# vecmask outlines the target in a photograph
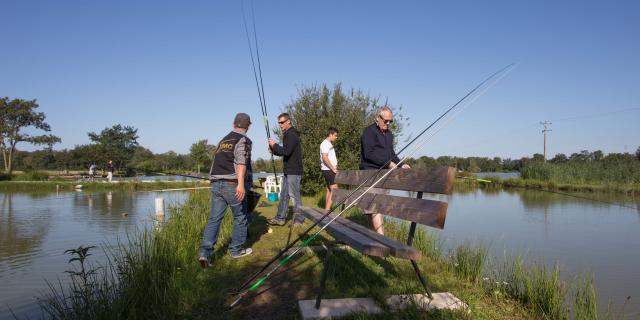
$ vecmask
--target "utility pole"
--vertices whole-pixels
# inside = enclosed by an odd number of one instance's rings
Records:
[[[546,150],[547,138],[547,131],[552,131],[550,128],[549,130],[547,126],[550,126],[552,123],[548,121],[545,120],[544,122],[540,122],[540,124],[544,126],[544,130],[542,130],[542,132],[544,136],[544,147],[543,152],[544,162],[546,162],[547,156]]]

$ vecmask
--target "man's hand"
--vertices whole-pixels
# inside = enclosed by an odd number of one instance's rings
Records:
[[[275,144],[277,143],[271,138],[269,138],[268,141],[269,146],[271,147]]]
[[[410,169],[411,167],[407,164],[403,164],[401,168],[404,169]]]
[[[244,199],[246,191],[245,190],[244,184],[238,184],[237,188],[236,186],[236,191],[235,195],[237,200],[240,201],[241,201]]]

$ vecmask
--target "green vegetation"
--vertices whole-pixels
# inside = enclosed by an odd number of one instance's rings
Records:
[[[301,190],[303,194],[312,195],[324,189],[325,185],[320,169],[319,150],[320,143],[326,138],[329,127],[336,127],[339,131],[339,136],[334,145],[337,155],[340,169],[355,169],[359,168],[360,138],[363,130],[374,122],[375,111],[381,105],[378,99],[365,94],[361,91],[352,89],[346,93],[341,86],[338,82],[331,90],[327,85],[306,87],[298,90],[298,96],[284,108],[291,115],[293,124],[300,132],[300,136],[303,153],[303,165],[304,169]],[[402,107],[394,108],[394,121],[392,125],[392,129],[397,139],[402,136],[402,130],[407,120],[401,113]]]
[[[37,129],[47,132],[51,131],[50,126],[45,121],[46,117],[44,113],[35,111],[39,106],[36,100],[29,100],[15,99],[11,100],[7,97],[0,97],[0,150],[3,156],[5,174],[11,176],[14,166],[14,159],[16,155],[16,148],[17,144],[23,142],[38,145],[48,145],[48,149],[52,150],[52,145],[61,141],[59,137],[50,134],[34,136],[24,132],[25,129]]]
[[[213,160],[213,156],[215,151],[215,146],[208,144],[208,139],[203,139],[191,145],[190,150],[190,156],[192,160],[196,165],[197,169],[197,173],[200,173],[201,166],[202,167],[208,168]]]
[[[552,181],[556,183],[581,185],[582,184],[598,184],[611,183],[621,185],[629,185],[640,184],[640,161],[635,160],[633,161],[604,161],[582,162],[556,163],[545,163],[533,164],[523,168],[521,172],[523,178],[529,180]]]
[[[307,250],[266,282],[249,301],[226,314],[222,311],[234,296],[227,295],[248,276],[274,255],[284,244],[288,229],[275,227],[270,234],[264,221],[275,214],[275,205],[261,204],[255,213],[248,245],[254,248],[254,254],[242,259],[232,259],[226,252],[231,233],[232,221],[230,214],[225,217],[211,268],[200,271],[196,258],[202,230],[209,213],[209,192],[194,192],[183,206],[170,208],[170,219],[157,230],[146,230],[130,237],[128,243],[111,252],[111,263],[102,267],[101,272],[82,275],[82,270],[94,271],[95,267],[82,260],[83,267],[71,274],[71,289],[53,285],[50,294],[42,300],[42,308],[50,317],[76,319],[147,318],[252,318],[275,319],[297,317],[296,299],[315,297],[325,250]],[[447,256],[443,255],[442,242],[433,233],[418,229],[414,244],[426,255],[419,263],[434,292],[451,292],[469,305],[469,311],[421,311],[413,306],[401,311],[392,311],[385,306],[385,314],[376,315],[354,314],[347,319],[533,319],[537,318],[554,319],[594,319],[597,313],[592,279],[588,277],[574,285],[560,281],[558,267],[549,270],[544,265],[527,268],[520,258],[496,266],[488,262],[486,246],[466,244],[452,250]],[[373,297],[382,303],[388,295],[422,292],[410,263],[405,260],[364,256],[353,250],[337,250],[330,261],[325,298]],[[408,226],[387,223],[387,237],[406,240]],[[351,210],[345,217],[363,223],[366,218],[356,210]],[[322,233],[313,245],[332,239]],[[318,198],[305,198],[304,203],[315,203]]]
[[[505,187],[510,188],[518,188],[538,190],[563,191],[566,192],[582,192],[617,193],[624,194],[632,196],[640,194],[640,184],[636,183],[632,184],[612,183],[607,182],[595,183],[558,183],[554,181],[546,181],[527,179],[502,179],[495,177],[488,176],[483,178],[492,182],[488,183],[477,183],[471,180],[456,180],[456,186],[469,185],[478,185],[482,187],[499,188]]]

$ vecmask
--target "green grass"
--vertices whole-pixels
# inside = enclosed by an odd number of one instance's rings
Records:
[[[628,161],[590,161],[588,162],[552,163],[541,163],[531,164],[521,169],[522,178],[526,179],[546,181],[553,181],[557,183],[570,184],[599,184],[614,183],[622,185],[640,184],[640,161],[626,162]]]
[[[599,193],[622,194],[632,196],[640,195],[640,183],[626,184],[614,182],[584,183],[575,182],[573,183],[563,183],[555,181],[544,181],[540,180],[516,178],[504,179],[489,176],[482,179],[491,181],[490,183],[480,182],[467,179],[456,179],[455,186],[457,191],[464,189],[468,186],[480,186],[486,189],[515,188],[549,191],[572,192]]]
[[[197,264],[197,253],[202,231],[209,212],[209,192],[193,192],[183,206],[171,208],[168,221],[158,230],[148,230],[129,236],[129,244],[111,252],[112,261],[90,277],[89,285],[76,276],[71,288],[52,286],[51,294],[43,300],[43,310],[53,318],[78,319],[122,319],[229,318],[294,319],[298,317],[296,300],[316,298],[325,250],[304,250],[255,291],[255,296],[228,313],[222,312],[235,296],[229,294],[253,272],[277,253],[285,244],[288,228],[276,226],[270,231],[264,222],[275,215],[276,204],[256,208],[247,245],[254,249],[254,254],[242,259],[231,259],[226,250],[230,238],[232,221],[229,214],[224,219],[211,268],[202,271]],[[444,255],[442,242],[436,234],[418,228],[413,245],[425,254],[419,265],[434,292],[451,292],[469,305],[469,311],[421,311],[413,307],[397,312],[385,308],[385,314],[375,315],[354,314],[348,319],[530,319],[563,316],[569,308],[579,308],[583,314],[594,314],[595,293],[592,286],[579,292],[573,304],[567,304],[567,292],[558,277],[557,269],[526,269],[522,263],[512,264],[500,272],[492,272],[495,268],[487,263],[487,247],[466,244]],[[389,295],[419,293],[423,291],[410,263],[402,259],[369,257],[348,249],[337,250],[330,259],[325,298],[373,297],[382,304]],[[408,225],[386,223],[386,236],[406,242]],[[344,215],[357,222],[366,223],[366,218],[355,209]],[[323,232],[311,245],[316,246],[333,239]],[[304,198],[306,205],[317,204],[318,197]],[[487,273],[493,280],[482,280]],[[510,285],[494,285],[500,281]]]

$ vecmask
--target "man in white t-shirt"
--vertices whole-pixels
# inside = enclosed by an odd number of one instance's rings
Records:
[[[326,139],[320,144],[320,163],[323,176],[327,184],[325,203],[325,209],[328,210],[331,208],[331,199],[332,191],[337,188],[337,184],[334,182],[337,171],[337,166],[338,162],[334,148],[332,143],[338,138],[338,130],[334,127],[329,127]]]

